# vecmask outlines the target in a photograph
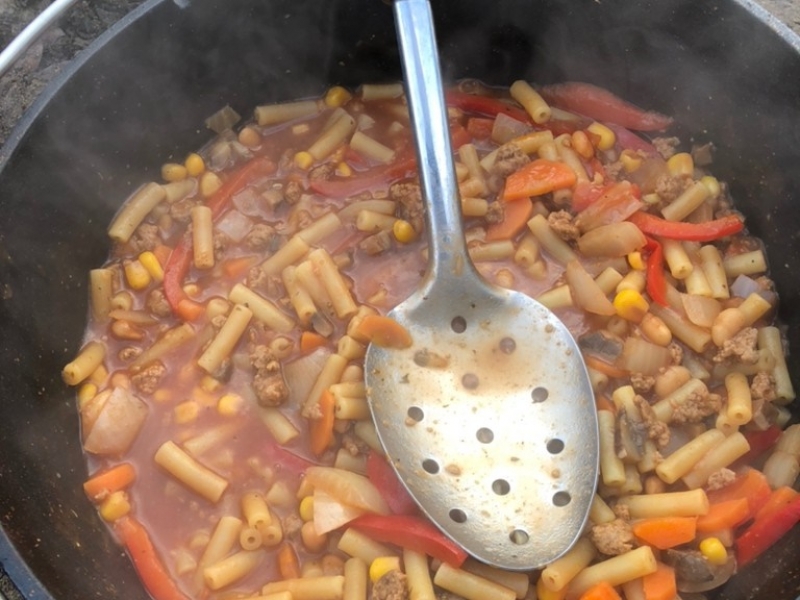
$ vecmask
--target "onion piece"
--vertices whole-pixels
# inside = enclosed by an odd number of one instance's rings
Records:
[[[614,306],[593,278],[578,261],[572,260],[566,266],[565,276],[573,299],[576,305],[586,311],[596,314],[610,316],[616,314]]]
[[[686,315],[689,320],[696,325],[709,328],[713,325],[715,319],[722,309],[720,302],[713,298],[703,296],[688,294],[681,294],[682,304]]]
[[[237,210],[229,210],[215,225],[215,229],[223,233],[233,241],[237,243],[241,241],[253,227],[252,221]]]
[[[577,241],[578,247],[583,255],[593,257],[622,257],[643,247],[646,243],[646,238],[639,228],[631,222],[624,221],[600,226],[589,231],[580,237]]]
[[[612,185],[606,189],[600,197],[578,214],[575,223],[583,232],[605,225],[623,221],[642,208],[643,204],[635,195],[631,182],[623,181]]]
[[[121,455],[127,451],[136,438],[146,418],[148,411],[147,405],[139,398],[127,389],[117,387],[103,404],[84,441],[84,449],[92,454],[111,455]]]
[[[206,119],[205,122],[206,127],[218,134],[220,134],[224,131],[229,129],[234,125],[240,121],[241,117],[233,108],[228,105],[226,105]]]
[[[731,285],[730,290],[732,297],[746,298],[753,293],[758,293],[762,291],[761,286],[753,279],[745,275],[739,275]]]
[[[319,490],[331,496],[341,503],[363,511],[387,515],[391,513],[390,509],[376,487],[365,476],[349,471],[333,467],[313,466],[306,470],[305,480],[314,488],[315,492]]]
[[[309,354],[285,364],[283,368],[284,379],[289,389],[289,403],[294,406],[302,406],[308,397],[331,352],[328,348],[321,347]]]
[[[332,496],[320,490],[315,490],[313,495],[314,505],[313,516],[314,528],[317,534],[321,535],[337,529],[343,525],[364,514],[364,510],[342,503]]]
[[[671,358],[671,354],[668,348],[656,345],[641,338],[629,337],[625,341],[622,353],[618,363],[621,368],[629,370],[630,372],[653,376],[658,374],[659,370],[669,365]]]
[[[528,124],[513,118],[503,113],[498,113],[494,121],[491,134],[491,140],[501,145],[534,130],[529,124]]]

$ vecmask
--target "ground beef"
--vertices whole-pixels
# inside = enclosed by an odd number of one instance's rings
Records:
[[[650,392],[655,384],[655,377],[642,374],[643,373],[632,373],[630,377],[631,384],[635,391],[640,394],[644,394]]]
[[[284,198],[288,204],[296,204],[300,199],[303,193],[303,189],[300,183],[297,181],[292,180],[287,183],[284,192]]]
[[[502,221],[504,217],[504,208],[501,202],[497,201],[489,202],[487,212],[483,219],[488,223],[498,223]]]
[[[713,153],[715,150],[714,144],[709,142],[701,145],[692,145],[691,154],[695,165],[702,167],[711,165],[713,161]]]
[[[159,361],[155,361],[131,377],[132,384],[141,392],[147,394],[152,394],[157,388],[159,383],[166,373],[166,367]]]
[[[213,234],[213,239],[214,255],[215,261],[220,261],[223,257],[226,250],[231,242],[230,238],[225,233],[218,231]]]
[[[520,169],[523,166],[529,163],[530,159],[518,145],[512,142],[503,145],[498,148],[495,161],[489,171],[490,178],[504,179],[509,175]]]
[[[245,284],[248,288],[263,290],[268,287],[269,277],[260,267],[256,266],[251,267],[245,280]]]
[[[622,502],[617,502],[611,505],[612,512],[616,515],[616,517],[625,521],[628,522],[631,520],[630,511],[628,505]]]
[[[657,137],[652,140],[653,145],[657,151],[664,159],[668,159],[676,153],[676,148],[680,143],[680,139],[676,137]]]
[[[613,521],[592,526],[590,534],[590,538],[599,551],[603,554],[610,556],[620,555],[633,549],[634,536],[630,526],[625,520],[617,518]]]
[[[303,521],[299,515],[290,513],[282,521],[284,537],[292,537],[301,531]]]
[[[731,484],[736,478],[735,472],[727,468],[723,468],[711,474],[706,484],[706,489],[709,491],[717,490]]]
[[[147,297],[145,305],[146,309],[152,314],[158,317],[167,317],[171,315],[172,311],[164,293],[162,289],[157,288],[150,291]]]
[[[757,345],[757,330],[752,327],[747,327],[725,342],[713,359],[715,363],[720,363],[725,362],[731,359],[735,362],[740,362],[748,364],[753,364],[758,360],[759,356]]]
[[[717,394],[706,392],[704,393],[695,393],[689,396],[685,402],[674,406],[672,418],[672,423],[678,425],[686,423],[692,423],[699,422],[707,416],[718,413],[722,405],[722,398]]]
[[[133,252],[137,254],[147,251],[152,251],[161,241],[159,229],[157,225],[146,223],[141,223],[128,242],[128,245]]]
[[[420,186],[416,183],[408,182],[394,183],[390,188],[389,193],[389,198],[397,203],[397,216],[407,221],[411,224],[415,231],[420,232],[424,230],[424,205],[422,198]]]
[[[550,213],[547,220],[549,225],[559,237],[566,241],[576,241],[580,236],[580,230],[575,224],[573,215],[567,211],[563,210],[559,210]]]
[[[406,575],[397,570],[391,570],[373,585],[371,596],[371,600],[409,600],[409,593]]]
[[[278,406],[284,403],[289,395],[289,390],[284,380],[281,365],[267,345],[256,345],[250,355],[250,361],[255,373],[252,385],[259,403],[263,406]]]
[[[655,191],[662,200],[666,203],[672,203],[686,188],[687,179],[690,183],[692,179],[681,176],[663,175],[656,180]]]
[[[361,454],[367,454],[370,450],[369,446],[358,437],[354,437],[348,434],[342,436],[341,446],[351,455],[354,456]]]
[[[312,168],[309,172],[309,180],[326,180],[330,179],[333,175],[335,171],[335,166],[331,163],[325,163]]]
[[[661,449],[668,444],[670,440],[670,432],[669,427],[658,418],[649,403],[641,395],[635,395],[634,402],[639,409],[642,421],[647,430],[648,437],[656,443]]]
[[[391,234],[387,231],[381,231],[364,239],[358,244],[359,248],[369,255],[377,255],[391,248],[392,246],[392,241]]]
[[[678,343],[672,342],[668,347],[670,353],[671,359],[673,365],[680,365],[682,361],[683,357],[683,349]]]
[[[262,223],[257,223],[245,236],[243,240],[245,245],[252,250],[262,250],[268,247],[271,243],[276,233],[274,228],[269,225]]]
[[[184,224],[188,223],[191,219],[191,211],[197,203],[192,199],[188,198],[184,198],[175,202],[170,205],[169,214],[174,220]]]
[[[754,375],[750,388],[753,401],[760,400],[767,402],[772,402],[776,397],[775,382],[773,376],[766,372],[760,371]]]
[[[142,350],[141,348],[130,346],[132,347],[126,347],[119,351],[118,356],[121,361],[127,362],[133,360],[141,354]]]

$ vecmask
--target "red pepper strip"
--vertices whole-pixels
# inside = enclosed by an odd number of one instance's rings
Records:
[[[761,456],[775,444],[782,433],[782,429],[776,425],[772,425],[763,431],[755,430],[742,432],[749,444],[750,449],[746,454],[736,461],[735,465],[744,465],[752,463]]]
[[[740,232],[744,227],[744,221],[736,215],[730,215],[714,220],[701,223],[677,222],[669,221],[648,213],[639,212],[630,216],[629,220],[636,225],[643,233],[675,240],[704,242],[716,240]]]
[[[467,554],[463,549],[448,538],[429,522],[419,517],[404,515],[392,515],[388,516],[371,514],[365,514],[351,521],[350,525],[377,541],[392,544],[431,556],[456,567],[460,566],[467,559]]]
[[[743,567],[754,560],[787,533],[800,521],[800,495],[783,508],[753,523],[735,542],[737,561],[739,567]]]
[[[448,107],[458,108],[468,113],[474,113],[494,117],[501,113],[524,123],[532,123],[531,118],[523,109],[516,107],[496,98],[485,96],[470,94],[451,89],[445,91],[445,101]]]
[[[163,283],[165,297],[173,312],[186,320],[192,320],[198,313],[190,303],[195,304],[187,296],[183,290],[183,283],[191,265],[192,251],[191,243],[187,237],[183,237],[173,249],[165,266]],[[262,156],[254,159],[243,166],[225,181],[221,187],[210,197],[206,204],[211,209],[213,220],[218,219],[230,205],[233,196],[251,181],[259,177],[265,176],[275,172],[276,166],[269,158]],[[186,310],[181,309],[182,303]]]
[[[156,600],[188,600],[170,577],[163,563],[156,553],[149,536],[144,527],[137,521],[130,516],[126,516],[114,522],[114,528],[130,556],[137,572],[148,592]]]
[[[265,450],[268,458],[274,467],[284,469],[289,473],[296,475],[304,473],[307,468],[319,464],[314,461],[303,457],[280,445],[273,440],[267,440]]]
[[[645,111],[623,100],[605,89],[587,83],[577,82],[567,82],[546,86],[539,90],[541,94],[548,103],[571,112],[575,112],[600,121],[609,121],[630,129],[642,131],[652,131],[664,129],[673,123],[673,119],[657,112]]]
[[[390,183],[405,176],[416,169],[416,159],[412,157],[403,157],[396,160],[391,165],[378,167],[359,173],[347,178],[327,180],[310,180],[309,185],[310,189],[323,196],[331,198],[341,198],[354,195],[368,189]]]
[[[663,306],[668,306],[666,294],[666,281],[663,264],[663,249],[660,243],[653,239],[648,237],[645,249],[650,251],[646,267],[646,289],[652,300]]]
[[[369,452],[366,465],[366,474],[371,483],[375,486],[394,514],[411,514],[417,511],[417,505],[390,465],[384,457],[373,451]]]

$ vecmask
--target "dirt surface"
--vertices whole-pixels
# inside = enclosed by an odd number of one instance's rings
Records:
[[[4,77],[0,78],[0,146],[4,143],[13,126],[49,81],[67,64],[69,60],[88,45],[105,29],[144,1],[142,0],[81,0],[69,12],[57,26],[48,31]],[[34,17],[48,6],[50,0],[0,0],[0,47],[5,47]],[[800,34],[800,3],[796,0],[762,0],[761,5]]]

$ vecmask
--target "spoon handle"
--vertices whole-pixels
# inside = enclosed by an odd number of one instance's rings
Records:
[[[432,14],[428,0],[395,0],[394,5],[395,19],[407,89],[413,132],[417,139],[416,146],[423,197],[425,201],[429,246],[428,278],[435,277],[437,273],[457,274],[474,269],[468,257],[464,238],[459,194],[452,155],[447,114],[445,106]]]

